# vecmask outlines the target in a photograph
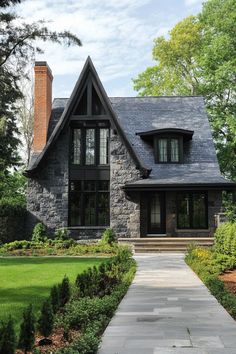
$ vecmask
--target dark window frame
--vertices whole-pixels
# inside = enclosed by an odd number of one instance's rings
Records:
[[[100,121],[96,122],[88,121],[90,122],[84,121],[85,122],[79,121],[81,122],[74,122],[74,124],[71,124],[70,145],[70,165],[77,168],[84,168],[105,167],[109,167],[110,163],[110,144],[108,144],[107,149],[108,149],[107,153],[108,161],[106,164],[100,164],[100,129],[108,129],[108,139],[110,139],[110,126],[109,121]],[[89,129],[95,129],[95,155],[94,164],[86,164],[86,131]],[[74,163],[74,130],[79,128],[81,133],[80,154],[80,163],[78,164]]]
[[[109,227],[110,223],[110,181],[108,180],[94,180],[90,181],[95,183],[95,190],[93,191],[85,190],[85,182],[90,182],[88,181],[83,180],[77,181],[79,180],[71,180],[69,184],[69,212],[68,219],[69,227]],[[81,190],[77,192],[81,194],[81,224],[75,225],[73,225],[71,221],[72,216],[71,212],[72,204],[71,198],[72,200],[71,189],[71,183],[81,182]],[[85,220],[85,195],[87,194],[91,194],[95,195],[95,221],[94,226],[90,224],[86,225]],[[100,195],[105,192],[108,196],[108,212],[107,217],[108,215],[108,220],[107,224],[102,225],[98,223],[99,217],[99,210],[100,212],[98,201],[99,203],[99,193]],[[99,189],[99,183],[102,182],[107,182],[108,184],[108,189],[106,190]]]
[[[154,137],[154,149],[155,163],[160,164],[178,164],[183,163],[183,136],[171,135],[167,134],[169,135],[159,135]],[[161,139],[166,139],[167,141],[167,161],[160,161],[159,141],[159,140],[163,140]],[[177,161],[171,161],[171,139],[175,139],[178,140],[178,148],[179,160]]]
[[[177,225],[177,229],[182,230],[204,230],[209,228],[208,211],[208,192],[206,191],[185,191],[181,192],[177,192],[176,197],[176,205]],[[205,201],[205,226],[203,227],[194,227],[193,224],[194,215],[193,204],[193,198],[194,194],[200,194],[204,195]],[[179,203],[179,196],[182,196],[183,194],[187,194],[190,196],[189,203],[189,211],[190,209],[189,216],[189,227],[186,227],[180,226],[179,221],[179,208],[180,210]]]

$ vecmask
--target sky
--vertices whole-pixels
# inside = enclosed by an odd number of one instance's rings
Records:
[[[187,16],[196,14],[201,10],[202,0],[26,0],[16,7],[17,13],[29,22],[40,20],[45,20],[50,29],[58,31],[69,30],[78,36],[83,43],[82,47],[75,46],[67,47],[49,43],[39,43],[44,52],[43,54],[37,54],[35,59],[41,61],[47,61],[53,73],[54,78],[53,85],[53,97],[69,97],[77,80],[88,55],[90,55],[108,96],[136,96],[137,92],[133,90],[132,78],[135,78],[149,66],[153,65],[152,55],[153,39],[162,35],[166,37],[173,26]]]

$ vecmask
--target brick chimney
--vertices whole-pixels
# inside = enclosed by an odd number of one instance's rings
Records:
[[[42,151],[47,141],[47,137],[48,125],[52,107],[52,82],[53,78],[52,73],[49,67],[45,61],[39,61],[35,63],[34,71],[35,73],[34,100],[34,130],[33,151],[38,152]]]

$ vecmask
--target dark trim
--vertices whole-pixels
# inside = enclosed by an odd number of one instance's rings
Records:
[[[154,149],[155,163],[158,164],[179,164],[183,163],[183,136],[169,135],[159,135],[154,137]],[[160,161],[160,157],[159,142],[160,139],[166,139],[167,141],[167,161]],[[178,140],[178,154],[179,160],[177,161],[171,161],[171,139],[175,139]]]
[[[194,131],[190,130],[181,129],[177,128],[166,128],[162,129],[157,129],[149,131],[142,132],[138,132],[135,134],[141,137],[141,138],[150,137],[154,137],[152,136],[167,134],[167,135],[171,134],[178,135],[182,135],[184,138],[184,140],[191,140],[194,133]]]
[[[32,175],[37,169],[39,167],[51,148],[55,143],[70,117],[77,101],[78,97],[78,92],[83,88],[84,84],[89,74],[96,83],[100,93],[105,103],[105,108],[109,113],[111,117],[111,122],[119,134],[122,141],[128,150],[137,168],[140,172],[142,178],[147,178],[152,170],[143,164],[145,163],[140,160],[126,136],[118,121],[117,116],[105,91],[100,80],[90,57],[88,57],[77,82],[69,99],[64,110],[60,119],[50,137],[46,145],[30,169],[26,170],[25,172],[28,177]]]
[[[146,220],[147,224],[147,234],[165,234],[166,232],[166,196],[165,192],[161,192],[157,193],[151,193],[147,195],[147,212],[148,216]],[[152,228],[151,223],[151,201],[152,197],[156,194],[160,195],[159,196],[160,204],[160,228],[156,229]]]
[[[236,183],[231,182],[233,183],[202,183],[200,184],[192,183],[175,184],[177,183],[169,184],[147,184],[143,183],[137,184],[128,184],[122,187],[124,191],[130,192],[135,191],[153,191],[164,190],[169,191],[174,190],[172,191],[183,190],[197,190],[206,188],[210,190],[230,190],[234,191],[236,188]]]

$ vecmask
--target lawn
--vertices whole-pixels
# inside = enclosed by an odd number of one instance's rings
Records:
[[[0,319],[4,319],[10,315],[12,316],[18,330],[22,315],[22,311],[30,302],[33,305],[35,312],[39,311],[41,303],[49,294],[52,286],[62,281],[64,274],[68,276],[71,282],[74,282],[77,274],[89,267],[100,264],[105,259],[99,258],[87,258],[65,257],[23,257],[13,258],[0,258]]]

